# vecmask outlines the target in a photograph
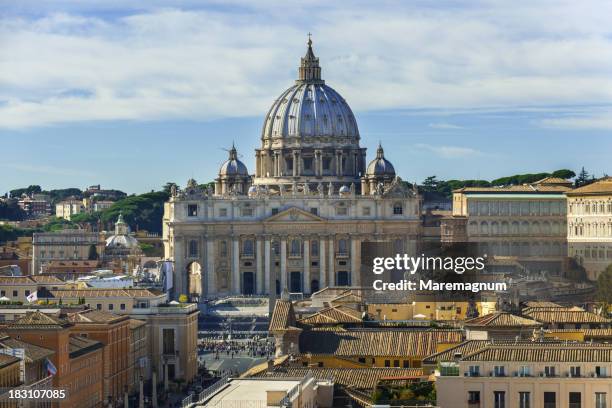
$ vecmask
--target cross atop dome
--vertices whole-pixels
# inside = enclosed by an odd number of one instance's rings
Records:
[[[321,76],[321,69],[319,65],[319,59],[315,55],[312,48],[312,44],[311,33],[308,33],[308,39],[307,44],[308,46],[306,54],[302,59],[301,57],[301,63],[299,69],[299,75],[298,82],[315,83],[323,83]]]

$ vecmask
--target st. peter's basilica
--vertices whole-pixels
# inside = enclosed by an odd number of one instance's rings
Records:
[[[221,165],[214,189],[203,188],[190,179],[185,189],[172,191],[171,197],[165,205],[164,228],[165,258],[174,262],[174,297],[181,294],[209,298],[235,294],[277,294],[286,289],[292,293],[310,294],[327,286],[361,286],[362,244],[366,242],[386,242],[397,252],[412,254],[417,252],[417,239],[420,233],[420,199],[416,191],[399,178],[380,145],[374,158],[367,164],[366,149],[360,146],[360,136],[356,119],[344,98],[323,80],[320,66],[309,39],[306,55],[302,58],[296,83],[280,94],[265,116],[261,136],[261,147],[255,150],[255,172],[251,175],[232,145],[227,160]]]

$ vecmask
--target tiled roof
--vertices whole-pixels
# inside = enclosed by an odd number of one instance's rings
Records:
[[[585,340],[594,339],[612,339],[612,328],[607,328],[609,329],[584,329],[585,335]]]
[[[295,314],[292,303],[290,300],[277,299],[275,305],[274,310],[270,322],[269,331],[282,330],[288,329],[290,327],[294,327],[296,324]]]
[[[442,343],[458,343],[463,340],[461,331],[435,330],[360,330],[338,331],[312,331],[308,330],[301,333],[299,340],[300,353],[323,354],[332,354],[340,356],[403,356],[424,357],[432,354],[437,351],[437,344]]]
[[[154,297],[158,296],[162,293],[149,289],[106,289],[102,288],[96,289],[61,289],[48,291],[52,298],[81,298],[104,297],[127,297],[131,298]]]
[[[0,339],[0,348],[19,349],[24,349],[26,363],[29,363],[41,360],[48,357],[52,356],[55,352],[52,350],[45,348],[29,343],[9,337],[10,338],[6,338]]]
[[[434,364],[441,361],[442,362],[454,361],[458,353],[463,357],[483,348],[491,342],[488,340],[468,340],[459,344],[440,352],[432,354],[423,360],[423,364]]]
[[[612,177],[607,177],[600,180],[582,187],[577,188],[567,193],[567,195],[575,196],[579,195],[592,194],[612,194]]]
[[[472,193],[511,194],[515,193],[522,194],[558,193],[564,193],[570,191],[570,187],[559,185],[551,185],[543,184],[539,185],[531,184],[525,184],[523,185],[515,185],[499,187],[465,187],[454,190],[453,192]]]
[[[70,322],[75,323],[113,323],[129,319],[129,317],[124,315],[118,315],[111,313],[98,310],[89,309],[82,311],[68,314],[67,318]]]
[[[282,366],[271,371],[262,371],[254,375],[254,377],[261,378],[301,378],[310,372],[316,379],[321,380],[328,379],[333,380],[335,384],[345,387],[364,389],[374,389],[379,382],[384,379],[394,380],[405,379],[413,379],[423,377],[423,373],[422,369],[414,368],[345,368],[305,367],[284,367]]]
[[[552,302],[546,301],[528,301],[524,303],[525,308],[562,308],[563,306],[557,304]]]
[[[141,320],[135,319],[130,319],[129,325],[130,323],[130,329],[134,329],[140,327],[147,324],[146,323],[146,322]]]
[[[348,293],[343,294],[335,298],[330,301],[331,304],[336,304],[355,303],[359,303],[357,304],[363,303],[363,298],[359,295],[356,294],[352,292],[348,292]]]
[[[0,354],[0,368],[3,368],[19,362],[22,361],[18,358],[13,356],[8,355]]]
[[[328,324],[341,324],[360,323],[363,321],[361,312],[347,306],[339,305],[325,308],[314,314],[298,320],[299,324],[309,325]]]
[[[100,342],[86,338],[82,336],[74,335],[69,336],[69,346],[70,358],[75,358],[88,353],[94,351],[103,347],[103,344]]]
[[[36,282],[29,276],[0,276],[0,285],[8,285],[12,286],[21,285],[36,285]]]
[[[555,308],[557,309],[543,310],[536,309],[525,311],[524,314],[533,319],[543,323],[561,323],[559,324],[571,323],[575,324],[582,323],[610,323],[611,320],[602,316],[583,310],[561,309]]]
[[[462,358],[462,361],[493,361],[532,362],[612,362],[612,344],[602,343],[557,343],[553,344],[543,343],[535,343],[528,345],[524,344],[510,345],[497,345],[491,344],[467,356]]]
[[[495,312],[465,321],[464,325],[467,327],[490,327],[494,328],[511,327],[534,327],[541,326],[541,323],[505,312]]]
[[[38,311],[25,313],[26,315],[8,324],[7,329],[21,329],[25,328],[48,329],[60,329],[71,325],[68,321]]]
[[[30,278],[36,282],[40,284],[65,284],[66,282],[53,275],[31,275]]]

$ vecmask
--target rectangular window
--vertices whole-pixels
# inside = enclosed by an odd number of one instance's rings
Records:
[[[581,371],[580,366],[574,366],[570,367],[570,376],[573,377],[580,377],[581,375]]]
[[[125,310],[126,309],[126,305],[122,303],[121,305],[120,303],[120,308],[121,310]]]
[[[389,367],[391,366],[390,361],[391,360],[385,360],[384,365],[385,367]]]
[[[522,377],[527,377],[531,376],[531,367],[529,366],[521,366],[519,370],[519,376]]]
[[[362,208],[362,215],[365,216],[370,216],[371,212],[371,208],[369,207],[366,207]]]
[[[505,367],[503,366],[495,366],[494,369],[494,376],[497,377],[504,377],[505,375]]]
[[[480,366],[469,366],[469,376],[474,377],[476,377],[480,376]]]
[[[505,408],[505,391],[494,391],[494,408]]]
[[[303,160],[303,164],[304,170],[308,171],[312,170],[313,159],[311,158],[304,158]]]
[[[163,329],[162,333],[163,347],[163,354],[169,354],[173,355],[175,351],[175,338],[174,329]]]
[[[329,170],[330,168],[331,162],[331,158],[327,157],[324,157],[322,161],[322,164],[323,170]]]
[[[519,392],[519,408],[531,408],[530,401],[530,392]]]
[[[596,367],[595,372],[597,377],[608,377],[608,372],[607,367],[597,366]]]
[[[102,308],[102,304],[97,304],[96,307],[97,310],[101,310]]]
[[[366,358],[364,357],[359,357],[358,361],[361,363],[365,364],[366,362]]]
[[[318,208],[314,207],[311,207],[310,209],[310,213],[314,215],[318,215]]]
[[[595,408],[607,408],[607,393],[597,392],[595,394]]]
[[[544,373],[546,377],[555,377],[556,373],[555,367],[553,366],[546,366],[544,370]]]
[[[315,240],[312,240],[310,244],[310,251],[312,256],[314,257],[318,257],[319,255],[319,242]]]
[[[480,404],[480,391],[468,391],[468,404]]]
[[[410,368],[409,360],[403,360],[403,368]]]
[[[395,204],[394,203],[393,210],[393,214],[396,215],[402,215],[403,213],[403,206],[399,203]]]
[[[557,408],[556,405],[556,393],[554,392],[544,392],[544,408]]]
[[[272,208],[271,210],[271,214],[274,215],[278,214],[279,210],[278,208]]]
[[[348,213],[348,209],[345,207],[340,207],[336,208],[336,215],[341,216],[346,216]]]
[[[198,210],[198,206],[195,204],[189,204],[187,210],[188,208],[187,214],[189,217],[193,217],[197,216]]]
[[[580,408],[582,407],[581,400],[581,393],[579,392],[570,392],[569,395],[569,408]]]
[[[17,297],[18,295],[18,291],[17,290],[13,290],[13,297]]]
[[[254,212],[253,208],[243,208],[242,211],[242,216],[245,217],[252,217],[254,213]]]
[[[114,303],[113,305],[112,303],[108,305],[108,310],[113,310],[114,308]]]
[[[400,363],[399,360],[394,360],[393,366],[396,367],[400,367]]]
[[[222,217],[227,217],[227,209],[225,208],[221,208],[219,211],[219,216]]]

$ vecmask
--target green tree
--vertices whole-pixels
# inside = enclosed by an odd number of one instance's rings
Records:
[[[582,167],[580,172],[576,178],[575,182],[575,186],[578,187],[588,184],[590,177],[589,173],[586,171],[584,167]]]
[[[567,169],[562,169],[554,171],[551,175],[552,177],[556,177],[566,179],[570,179],[576,177],[576,173],[574,171]]]
[[[427,177],[424,181],[423,180],[422,187],[423,191],[430,192],[436,192],[438,189],[440,183],[437,179],[435,175]]]
[[[602,313],[607,316],[608,311],[609,311],[612,304],[612,264],[610,264],[599,276],[597,280],[597,295],[596,300],[601,303],[602,309]]]

